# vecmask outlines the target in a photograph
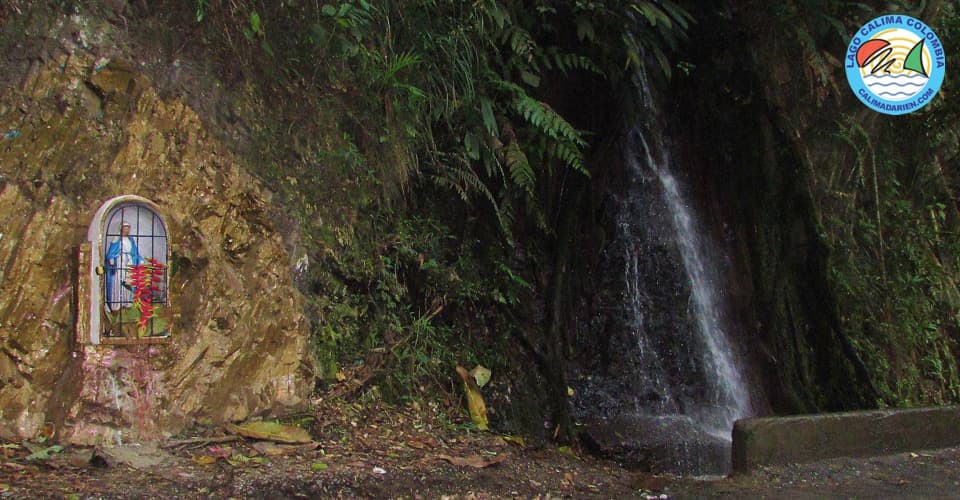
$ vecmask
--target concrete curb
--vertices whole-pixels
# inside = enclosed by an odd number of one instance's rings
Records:
[[[762,465],[774,465],[792,463],[804,463],[828,458],[874,456],[914,450],[943,448],[960,445],[960,406],[909,409],[865,411],[782,417],[741,419],[735,423],[732,435],[732,467],[734,473],[745,473]]]

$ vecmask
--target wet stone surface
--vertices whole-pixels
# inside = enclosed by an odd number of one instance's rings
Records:
[[[730,440],[706,432],[699,424],[692,419],[679,416],[655,416],[625,415],[619,417],[595,421],[585,425],[581,437],[586,448],[597,455],[612,458],[622,465],[640,471],[694,475],[721,475],[730,470]]]

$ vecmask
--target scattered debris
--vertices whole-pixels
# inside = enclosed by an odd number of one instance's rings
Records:
[[[215,443],[222,443],[236,441],[243,439],[243,437],[238,435],[228,435],[230,436],[207,437],[201,437],[181,440],[169,441],[162,445],[163,448],[180,448],[192,445],[203,446]]]
[[[291,497],[311,498],[359,497],[490,498],[638,498],[649,499],[721,497],[787,497],[835,493],[840,486],[854,497],[929,497],[931,492],[954,491],[960,450],[926,451],[860,461],[846,459],[820,464],[761,470],[752,475],[721,479],[686,479],[624,469],[615,464],[586,456],[572,461],[556,448],[487,432],[476,432],[463,428],[469,417],[461,413],[454,422],[441,418],[440,407],[423,401],[419,405],[391,406],[376,401],[328,403],[312,412],[317,441],[306,444],[282,444],[269,441],[248,441],[239,436],[230,444],[210,442],[208,437],[189,441],[194,445],[207,441],[198,450],[166,449],[172,459],[139,471],[120,459],[153,454],[149,445],[97,449],[70,446],[44,460],[24,460],[31,451],[21,443],[1,447],[12,456],[0,459],[0,498],[207,498],[282,496],[281,492],[295,492]],[[52,443],[30,445],[42,450]],[[197,432],[216,433],[206,426]]]
[[[447,461],[453,465],[460,466],[468,466],[476,468],[486,468],[500,463],[506,460],[507,456],[503,455],[487,459],[475,454],[464,457],[457,457],[440,454],[436,458]]]
[[[233,455],[234,451],[231,447],[220,447],[214,446],[207,449],[208,453],[212,456],[217,458],[228,459]]]
[[[410,437],[406,442],[407,446],[411,448],[420,450],[429,449],[433,449],[439,446],[439,444],[436,440],[429,438]]]
[[[13,443],[4,443],[0,445],[0,452],[5,458],[9,458],[13,456],[16,450],[22,449],[20,445]],[[0,233],[0,238],[2,238],[2,233]]]

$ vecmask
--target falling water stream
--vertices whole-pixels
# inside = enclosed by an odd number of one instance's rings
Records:
[[[619,420],[642,429],[636,436],[638,447],[654,458],[660,470],[686,474],[713,474],[726,472],[729,467],[732,423],[751,414],[750,397],[738,366],[738,358],[724,327],[724,303],[710,249],[706,244],[681,187],[670,170],[671,155],[657,134],[638,127],[630,132],[626,152],[626,163],[633,179],[618,217],[624,250],[624,305],[625,325],[636,346],[630,361],[631,383],[634,388],[631,408],[620,408]]]
[[[700,392],[700,401],[687,401],[687,415],[693,418],[708,433],[728,440],[734,420],[747,416],[750,411],[749,395],[735,360],[736,356],[722,324],[722,299],[717,284],[715,270],[689,207],[683,196],[675,178],[669,170],[670,158],[669,152],[660,142],[656,146],[660,151],[660,159],[656,160],[655,151],[639,129],[634,129],[631,139],[640,143],[632,144],[628,152],[631,169],[648,168],[654,172],[659,182],[664,203],[669,210],[690,292],[690,313],[695,321],[697,340],[691,343],[700,344],[700,355],[703,366],[705,390]],[[662,387],[664,393],[671,394],[671,387]],[[638,336],[638,342],[643,344],[644,339]]]
[[[582,399],[587,417],[616,436],[626,435],[636,463],[662,471],[697,475],[726,473],[729,469],[732,426],[735,420],[751,415],[751,399],[740,367],[736,348],[727,333],[726,306],[714,258],[716,252],[702,232],[684,190],[671,170],[673,157],[655,118],[630,130],[624,151],[627,172],[623,193],[618,200],[616,241],[611,245],[611,273],[622,273],[622,302],[614,319],[617,343],[609,355],[609,367],[583,387],[589,392]],[[646,81],[639,79],[649,117],[657,115]]]

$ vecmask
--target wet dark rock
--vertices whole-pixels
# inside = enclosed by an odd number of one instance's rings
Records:
[[[625,467],[650,472],[664,472],[694,475],[717,473],[718,466],[727,469],[730,462],[730,439],[709,432],[689,418],[674,416],[653,417],[638,415],[625,415],[586,423],[580,438],[588,450],[600,456],[612,458]]]

